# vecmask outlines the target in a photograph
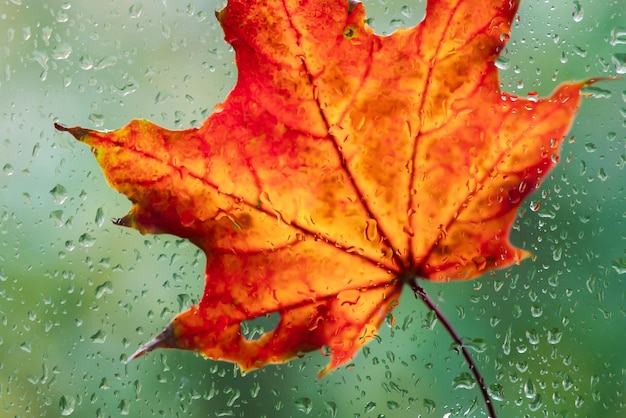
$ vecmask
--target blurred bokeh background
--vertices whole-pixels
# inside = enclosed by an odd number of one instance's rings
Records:
[[[106,417],[119,415],[181,417],[239,416],[256,417],[326,416],[331,417],[486,416],[478,390],[468,377],[468,367],[453,348],[449,336],[409,291],[404,294],[393,321],[383,325],[378,339],[367,346],[349,365],[320,380],[315,376],[327,360],[318,353],[244,376],[230,364],[205,360],[188,352],[158,351],[125,366],[123,360],[201,295],[204,255],[188,242],[169,236],[146,236],[111,224],[111,219],[124,215],[130,206],[124,197],[109,189],[88,148],[53,130],[53,122],[112,130],[138,116],[173,129],[201,124],[234,85],[237,70],[213,13],[223,5],[216,1],[58,1],[0,0],[0,415],[9,417],[54,416]],[[591,87],[556,168],[522,209],[513,232],[513,242],[535,253],[534,259],[467,283],[423,284],[467,342],[493,392],[501,417],[623,417],[626,413],[626,286],[626,196],[626,81],[618,80]],[[561,81],[626,73],[626,11],[622,0],[524,0],[508,47],[499,61],[503,89],[522,95],[535,91],[545,96]],[[365,1],[372,26],[381,34],[419,23],[424,14],[425,1]]]

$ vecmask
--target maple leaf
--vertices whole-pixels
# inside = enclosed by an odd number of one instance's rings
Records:
[[[361,346],[373,338],[380,324],[397,303],[405,283],[418,291],[417,278],[438,281],[465,280],[521,260],[530,254],[511,245],[508,234],[522,201],[558,161],[559,150],[579,105],[581,88],[593,81],[562,84],[550,97],[526,99],[502,92],[494,62],[506,42],[519,2],[508,0],[429,0],[425,19],[418,26],[381,37],[365,24],[365,6],[336,0],[231,0],[217,15],[229,43],[234,47],[239,74],[235,89],[201,127],[178,131],[167,130],[144,120],[134,120],[119,130],[104,132],[55,125],[91,147],[111,186],[132,200],[132,209],[116,223],[147,233],[168,233],[187,238],[206,252],[205,290],[199,304],[176,316],[166,330],[134,354],[131,359],[158,347],[193,350],[211,358],[237,362],[244,371],[288,360],[305,352],[325,347],[330,355],[327,371],[350,360]],[[281,315],[276,328],[251,341],[242,336],[241,322],[272,313]]]

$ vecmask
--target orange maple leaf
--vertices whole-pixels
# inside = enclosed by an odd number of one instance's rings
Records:
[[[327,371],[350,360],[359,348],[373,337],[383,319],[395,306],[405,283],[419,290],[416,278],[438,281],[465,280],[519,261],[530,254],[511,245],[508,234],[523,198],[533,191],[557,161],[560,148],[579,105],[581,88],[593,81],[563,84],[548,98],[532,100],[501,92],[494,62],[506,42],[519,2],[510,0],[429,0],[423,23],[382,38],[366,25],[364,5],[334,0],[231,0],[217,15],[229,43],[235,48],[239,77],[235,89],[200,128],[169,131],[144,120],[134,120],[120,130],[104,132],[58,126],[91,147],[110,184],[133,202],[130,212],[116,223],[147,233],[168,233],[187,238],[206,252],[205,291],[199,304],[178,315],[162,334],[136,352],[131,359],[158,347],[189,349],[211,358],[232,361],[249,370],[289,360],[303,352],[326,347],[331,356]],[[276,328],[251,341],[242,336],[240,322],[276,312],[281,316]]]

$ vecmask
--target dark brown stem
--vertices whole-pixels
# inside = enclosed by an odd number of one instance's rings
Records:
[[[416,278],[408,282],[416,297],[422,300],[430,310],[434,312],[439,320],[457,345],[461,348],[461,351],[472,373],[478,384],[485,403],[489,418],[496,418],[496,415],[492,400],[489,394],[483,378],[476,365],[473,359],[464,345],[461,338],[446,317],[433,301],[422,287],[418,283]]]

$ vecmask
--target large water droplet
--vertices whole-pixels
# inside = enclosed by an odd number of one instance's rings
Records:
[[[603,99],[607,99],[612,97],[612,92],[608,90],[600,88],[596,86],[586,86],[581,90],[581,94],[586,95],[593,98]]]
[[[498,69],[503,70],[508,70],[510,67],[510,60],[504,57],[498,57],[495,62],[495,65]]]
[[[326,407],[326,410],[328,414],[331,418],[335,418],[337,415],[337,406],[335,402],[329,401],[325,401],[324,403]]]
[[[95,295],[96,299],[99,299],[106,294],[112,294],[114,291],[113,285],[111,281],[106,281],[100,285],[96,287],[95,291]]]
[[[297,410],[298,410],[305,413],[305,414],[309,414],[312,410],[313,406],[311,399],[310,399],[306,397],[302,397],[304,398],[299,398],[294,401],[294,404]]]
[[[578,0],[576,0],[572,3],[574,3],[574,10],[572,15],[573,19],[575,22],[579,22],[583,20],[584,16],[584,11],[582,7],[582,6]]]
[[[468,372],[464,372],[459,375],[453,379],[453,389],[472,389],[475,387],[476,383],[472,375]]]
[[[371,241],[375,241],[378,237],[378,231],[377,224],[376,220],[372,219],[368,219],[366,223],[365,233],[366,237],[367,240]]]
[[[62,395],[59,401],[59,410],[62,416],[67,416],[71,415],[74,411],[76,406],[76,399],[72,396],[68,396]]]
[[[93,58],[87,55],[84,55],[79,58],[79,65],[81,69],[85,70],[89,70],[93,68],[94,64]]]
[[[104,116],[101,114],[91,113],[88,117],[88,119],[92,122],[94,126],[99,128],[103,126],[105,121]]]
[[[53,48],[51,53],[52,57],[56,60],[64,60],[68,58],[71,54],[72,52],[72,47],[71,45],[66,43],[62,43]]]
[[[141,2],[138,2],[129,7],[129,16],[134,19],[139,18],[143,11],[143,6]]]
[[[179,306],[179,310],[183,310],[187,308],[188,308],[189,304],[190,298],[189,294],[183,293],[184,294],[179,294],[177,295],[177,299]]]
[[[557,328],[552,328],[552,329],[548,331],[547,339],[549,344],[558,344],[563,336],[563,332]]]
[[[616,72],[619,74],[626,74],[626,53],[616,53],[611,56],[611,58],[612,62],[615,67]]]
[[[92,236],[87,233],[83,233],[79,238],[79,243],[82,247],[87,248],[89,248],[93,246],[95,242],[95,240]]]
[[[432,311],[428,311],[425,316],[424,323],[424,328],[428,329],[429,330],[433,330],[435,325],[436,325],[438,318],[436,314]]]
[[[3,167],[3,172],[8,176],[9,176],[13,175],[15,171],[13,166],[12,165],[7,163]]]
[[[164,90],[158,92],[155,98],[155,104],[159,104],[164,102],[168,98],[173,96],[171,92]]]
[[[114,65],[117,64],[117,57],[115,56],[108,56],[103,58],[94,66],[95,71],[96,70],[100,70]]]
[[[63,204],[68,197],[68,195],[67,191],[62,185],[58,184],[52,189],[51,189],[49,193],[50,193],[54,200],[56,204]]]
[[[610,35],[609,41],[610,45],[615,46],[619,44],[626,44],[626,28],[620,27],[616,27],[611,30]]]
[[[528,379],[525,384],[524,387],[524,396],[529,399],[533,399],[537,396],[536,390],[532,381],[533,380]]]
[[[423,401],[423,405],[427,413],[432,413],[436,407],[436,405],[435,401],[427,398],[426,397]]]
[[[119,412],[120,410],[120,415],[125,415],[123,416],[129,415],[130,405],[132,404],[127,400],[123,399],[119,401],[118,408]]]
[[[100,207],[96,210],[95,221],[96,225],[99,227],[101,227],[104,223],[105,218],[104,215],[102,207]]]
[[[107,335],[106,334],[103,330],[99,330],[94,334],[90,337],[90,338],[92,342],[97,344],[101,344],[105,343]]]

